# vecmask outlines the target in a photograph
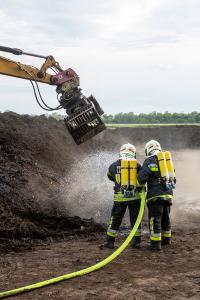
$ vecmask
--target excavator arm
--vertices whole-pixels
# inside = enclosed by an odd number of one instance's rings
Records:
[[[37,82],[40,82],[56,86],[57,97],[59,101],[59,105],[56,109],[64,108],[67,114],[64,120],[66,126],[69,132],[77,144],[80,144],[91,138],[106,128],[101,118],[103,111],[94,96],[85,97],[81,92],[79,85],[79,77],[74,70],[70,68],[63,70],[53,56],[46,56],[24,52],[19,49],[0,46],[0,51],[8,52],[17,55],[27,55],[46,59],[40,69],[32,66],[23,64],[7,58],[0,56],[0,74],[11,76],[24,79],[30,80],[34,89],[34,93],[38,103],[40,104],[38,100],[36,91],[33,84],[35,83],[41,97]],[[56,110],[54,109],[50,109],[41,99],[45,107],[40,105],[44,110]],[[54,75],[47,73],[47,69],[52,69],[55,73]]]

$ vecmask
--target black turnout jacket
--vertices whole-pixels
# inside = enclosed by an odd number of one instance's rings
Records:
[[[152,201],[156,201],[163,202],[163,201],[167,202],[171,204],[172,203],[173,195],[173,191],[171,187],[169,186],[163,181],[161,179],[158,163],[157,157],[158,156],[154,155],[149,157],[144,161],[142,168],[139,170],[138,177],[138,181],[140,185],[147,183],[147,197],[146,195],[147,202]]]

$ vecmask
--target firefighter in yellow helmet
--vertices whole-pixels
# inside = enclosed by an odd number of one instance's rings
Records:
[[[108,248],[113,249],[115,240],[117,236],[119,228],[127,208],[128,206],[129,211],[131,227],[133,227],[136,221],[140,207],[140,203],[141,199],[138,191],[136,190],[134,191],[130,189],[127,191],[123,190],[121,183],[121,161],[127,161],[136,160],[136,149],[134,145],[129,143],[122,145],[119,155],[119,159],[111,164],[108,171],[107,175],[110,180],[114,182],[114,202],[113,207],[111,213],[111,217],[107,231],[107,240],[104,246]],[[141,223],[132,242],[132,246],[138,248],[139,248],[141,240]],[[136,162],[136,166],[137,172],[140,170],[141,166],[140,164]]]
[[[150,140],[145,147],[145,153],[147,157],[143,164],[143,165],[138,174],[138,181],[141,185],[147,183],[147,194],[146,198],[149,215],[150,235],[150,246],[151,250],[161,250],[161,244],[166,245],[170,244],[171,240],[171,233],[170,212],[173,196],[173,189],[172,185],[168,184],[162,180],[158,160],[158,155],[162,150],[159,142],[154,140]]]

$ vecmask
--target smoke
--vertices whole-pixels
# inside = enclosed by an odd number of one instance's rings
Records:
[[[192,227],[200,225],[200,198],[199,193],[200,181],[200,150],[185,149],[185,150],[172,153],[174,159],[174,163],[176,172],[177,182],[177,186],[175,191],[174,204],[172,208],[172,220],[175,225],[183,227]]]

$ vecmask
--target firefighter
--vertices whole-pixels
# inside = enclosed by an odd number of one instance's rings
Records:
[[[141,198],[137,190],[133,193],[129,192],[128,194],[123,192],[121,185],[121,160],[136,160],[136,149],[134,145],[129,143],[122,145],[120,150],[119,159],[111,164],[108,170],[107,176],[110,180],[114,182],[114,202],[113,207],[111,213],[111,217],[107,231],[107,240],[104,246],[108,248],[113,249],[115,240],[117,236],[119,228],[127,208],[128,206],[129,211],[131,227],[133,227],[136,221],[139,211]],[[141,240],[141,223],[131,243],[132,247],[139,248]],[[141,166],[139,163],[136,163],[136,173],[140,170]]]
[[[171,240],[171,234],[170,211],[173,195],[172,185],[168,184],[163,180],[162,180],[157,157],[158,153],[162,151],[160,144],[154,140],[150,140],[145,147],[145,154],[147,157],[143,164],[143,165],[138,174],[138,181],[141,185],[147,183],[147,194],[146,198],[148,210],[149,217],[150,235],[150,250],[161,250],[161,244],[166,245],[170,244]]]

